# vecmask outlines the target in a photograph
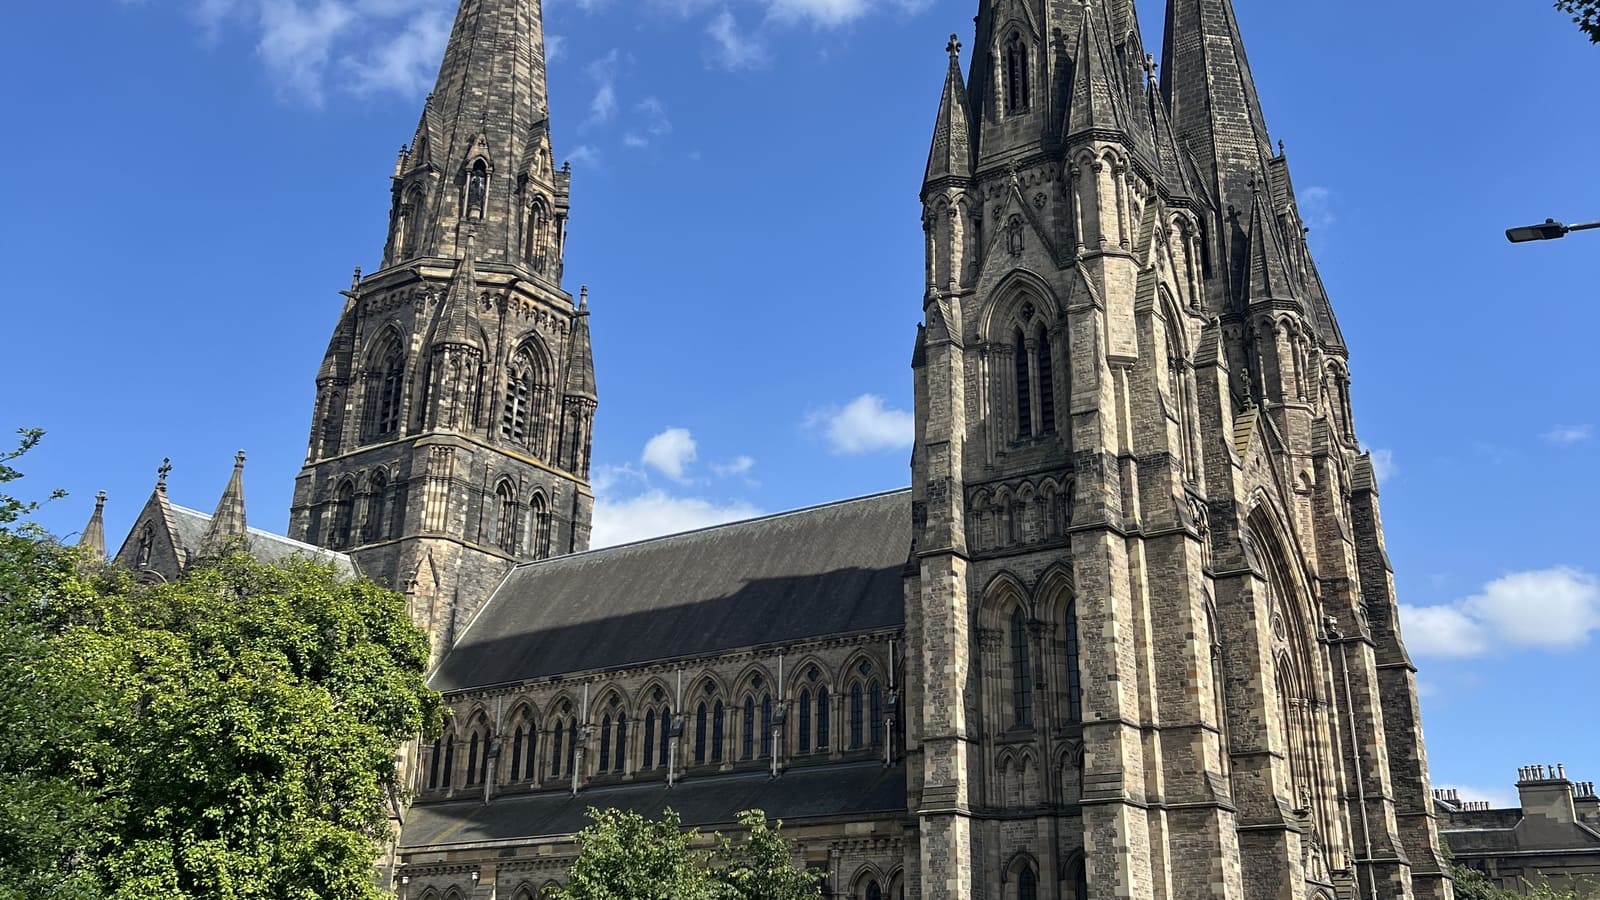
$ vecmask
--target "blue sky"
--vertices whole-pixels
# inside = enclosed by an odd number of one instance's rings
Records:
[[[1382,465],[1386,533],[1422,682],[1434,782],[1505,803],[1518,765],[1564,761],[1577,778],[1600,779],[1600,729],[1592,716],[1600,613],[1600,374],[1594,354],[1600,233],[1512,248],[1501,230],[1545,218],[1600,219],[1595,147],[1600,146],[1600,53],[1543,1],[1236,0],[1272,133],[1286,142],[1320,264],[1351,347],[1358,429]],[[69,489],[41,518],[63,535],[81,528],[97,489],[109,492],[108,532],[119,541],[169,455],[174,501],[210,511],[239,447],[247,449],[251,524],[281,531],[305,444],[315,372],[354,265],[373,266],[382,246],[394,152],[411,134],[453,11],[453,0],[82,0],[16,5],[0,53],[3,171],[9,172],[0,244],[8,252],[4,344],[14,385],[0,399],[0,427],[43,426],[49,438],[26,462],[25,490]],[[595,439],[600,535],[611,540],[896,487],[908,480],[909,360],[922,283],[918,192],[951,30],[969,38],[974,0],[549,0],[555,142],[576,169],[567,286],[591,285],[601,404]],[[1147,45],[1160,42],[1161,4],[1140,0]]]

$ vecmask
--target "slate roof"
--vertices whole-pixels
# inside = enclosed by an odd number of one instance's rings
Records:
[[[357,566],[349,555],[324,549],[252,527],[248,529],[250,554],[265,564],[275,564],[294,556],[304,556],[326,563],[331,563],[339,575],[349,578],[358,576]],[[213,516],[172,503],[170,507],[178,538],[185,550],[191,555],[200,552]]]
[[[886,767],[878,760],[791,769],[775,779],[763,771],[686,779],[669,788],[664,781],[586,788],[576,797],[563,790],[499,797],[487,804],[480,799],[418,804],[410,810],[401,833],[400,845],[407,849],[473,842],[567,836],[588,825],[586,810],[591,807],[631,810],[654,820],[669,806],[680,814],[684,825],[712,829],[734,823],[738,812],[755,808],[790,825],[809,818],[857,819],[876,814],[904,812],[906,807],[906,766]]]
[[[636,666],[676,658],[689,658],[738,649],[903,626],[903,573],[911,548],[910,491],[900,490],[643,542],[526,564],[513,569],[430,678],[434,689],[448,691],[487,687],[561,674]]]

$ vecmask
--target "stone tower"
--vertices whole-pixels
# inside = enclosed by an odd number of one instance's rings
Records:
[[[593,498],[588,481],[592,424],[597,401],[586,306],[562,288],[563,254],[569,205],[570,166],[555,167],[550,136],[542,14],[539,0],[466,0],[460,6],[438,77],[410,144],[401,151],[393,173],[392,208],[381,268],[353,283],[319,372],[306,467],[297,479],[290,524],[291,537],[353,554],[364,573],[409,595],[414,616],[442,653],[514,562],[588,549]]]
[[[908,894],[928,898],[1239,898],[1449,898],[1431,806],[1414,673],[1400,637],[1371,461],[1360,451],[1351,416],[1346,348],[1306,244],[1285,154],[1271,148],[1230,0],[1169,0],[1164,66],[1145,54],[1132,0],[981,0],[969,74],[963,79],[954,35],[922,193],[927,254],[924,318],[915,347],[914,551],[906,579],[909,806],[919,831]]]

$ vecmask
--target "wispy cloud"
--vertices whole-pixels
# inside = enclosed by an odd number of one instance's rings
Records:
[[[435,0],[188,0],[189,13],[206,40],[215,41],[237,31],[253,44],[256,55],[281,99],[320,107],[331,92],[363,97],[387,92],[415,98],[427,90],[437,69],[450,26],[448,11]]]
[[[673,128],[665,106],[657,97],[646,97],[633,107],[633,126],[626,131],[623,137],[624,146],[638,148],[647,147],[655,140],[670,133]]]
[[[1328,188],[1313,186],[1298,191],[1298,207],[1302,220],[1306,226],[1312,229],[1325,229],[1333,225],[1336,219],[1333,209],[1333,194]]]
[[[807,417],[807,426],[823,434],[834,454],[851,455],[910,447],[914,438],[914,418],[911,412],[886,407],[883,397],[871,394],[863,394],[842,407],[820,410]]]
[[[1368,448],[1374,476],[1380,485],[1388,482],[1394,478],[1400,471],[1392,450]]]
[[[741,455],[732,460],[722,463],[713,464],[712,469],[717,475],[725,477],[734,476],[748,476],[754,467],[755,461],[751,456]]]
[[[713,58],[721,67],[732,70],[752,68],[764,64],[769,57],[762,40],[754,34],[743,30],[729,9],[723,8],[706,25],[706,32],[713,42]]]
[[[1593,435],[1593,426],[1586,424],[1580,425],[1560,425],[1556,426],[1544,434],[1544,438],[1547,442],[1559,446],[1566,446],[1588,441]]]
[[[617,80],[622,57],[620,49],[614,47],[604,55],[590,62],[584,69],[586,76],[595,84],[595,91],[589,105],[589,117],[586,124],[591,125],[609,121],[615,114],[618,106],[617,93]]]
[[[1600,631],[1600,581],[1594,574],[1564,565],[1551,568],[1511,573],[1489,582],[1476,594],[1448,604],[1429,606],[1400,606],[1406,647],[1421,656],[1472,657],[1522,649],[1571,650],[1587,645],[1593,632]]]

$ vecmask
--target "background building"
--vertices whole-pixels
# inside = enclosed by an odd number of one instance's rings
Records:
[[[1519,808],[1494,809],[1486,802],[1462,802],[1457,791],[1435,791],[1436,806],[1441,815],[1441,834],[1455,860],[1487,875],[1499,887],[1524,891],[1547,880],[1555,887],[1585,887],[1596,896],[1600,896],[1600,801],[1593,782],[1569,781],[1564,765],[1538,765],[1522,767],[1518,773]]]

